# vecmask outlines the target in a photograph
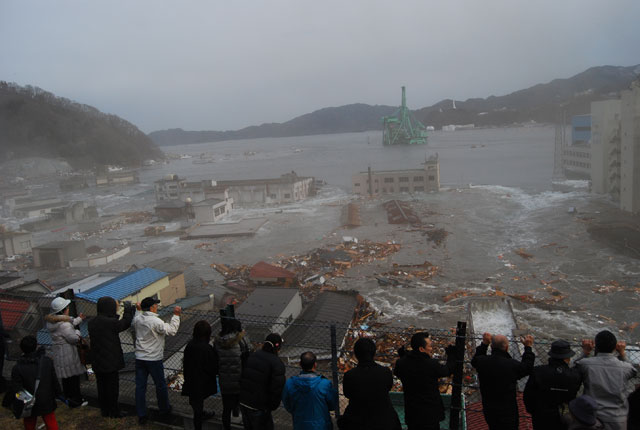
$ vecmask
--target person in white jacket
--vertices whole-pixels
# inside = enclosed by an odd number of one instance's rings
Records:
[[[172,409],[169,402],[167,385],[164,374],[163,360],[165,340],[166,335],[173,336],[177,333],[180,323],[181,307],[175,306],[174,313],[169,323],[165,323],[157,314],[159,300],[149,297],[137,304],[137,311],[132,322],[132,326],[135,332],[135,376],[136,390],[135,395],[137,416],[140,424],[145,424],[148,420],[146,405],[146,393],[148,376],[151,375],[155,385],[158,405],[161,414],[168,415]]]
[[[51,303],[51,313],[45,316],[46,327],[50,334],[52,343],[51,348],[51,354],[57,376],[62,380],[63,393],[70,407],[86,406],[88,404],[82,396],[80,389],[80,376],[86,374],[86,368],[80,361],[76,345],[81,341],[81,333],[77,328],[85,318],[84,313],[73,319],[69,314],[69,306],[71,301],[58,296]]]

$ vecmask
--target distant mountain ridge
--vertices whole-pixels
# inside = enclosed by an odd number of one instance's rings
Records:
[[[540,84],[502,96],[494,96],[455,101],[455,110],[452,99],[443,100],[431,106],[412,111],[416,118],[425,124],[438,128],[450,124],[474,124],[481,127],[502,126],[533,121],[543,123],[554,123],[577,114],[590,113],[590,102],[617,96],[620,91],[629,87],[630,83],[640,75],[640,65],[627,67],[609,66],[594,67],[572,77],[564,79],[557,79],[545,84]],[[158,145],[169,145],[267,137],[284,137],[308,135],[382,130],[381,118],[394,112],[398,107],[379,105],[373,106],[359,103],[336,107],[325,108],[295,118],[283,123],[269,123],[233,131],[186,131],[181,128],[151,132],[148,136]]]
[[[0,81],[0,156],[3,160],[33,156],[63,158],[73,166],[83,168],[104,164],[114,164],[128,166],[138,166],[146,159],[159,159],[165,156],[148,136],[131,123],[117,116],[103,113],[93,107],[68,100],[36,87],[28,86],[22,87],[12,83]]]

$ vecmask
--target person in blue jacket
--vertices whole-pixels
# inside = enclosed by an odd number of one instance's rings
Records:
[[[317,366],[315,353],[308,351],[300,355],[300,364],[302,371],[298,376],[294,376],[287,380],[283,393],[283,404],[286,410],[292,414],[294,430],[329,430],[333,428],[329,411],[338,409],[338,396],[330,381],[315,372]]]

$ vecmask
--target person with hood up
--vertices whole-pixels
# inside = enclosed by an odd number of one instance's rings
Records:
[[[222,320],[222,328],[214,343],[219,359],[219,381],[223,405],[222,418],[223,430],[231,430],[231,419],[232,411],[235,417],[239,416],[240,383],[243,360],[252,350],[251,344],[242,328],[241,322],[237,319],[224,317]]]
[[[401,423],[391,401],[389,393],[393,386],[393,376],[391,370],[374,362],[376,347],[374,341],[368,338],[359,338],[354,345],[354,352],[359,364],[345,374],[343,380],[343,393],[350,401],[343,415],[338,421],[339,430],[401,430]]]
[[[204,410],[204,399],[212,395],[217,393],[217,389],[216,376],[218,372],[218,356],[214,348],[210,345],[211,331],[211,326],[206,320],[200,320],[194,325],[192,338],[187,345],[184,351],[183,366],[184,383],[182,389],[182,396],[189,396],[189,403],[192,407],[194,414],[193,422],[195,430],[202,430],[202,421],[213,417],[214,413],[206,413]]]
[[[25,390],[35,395],[35,402],[33,406],[31,416],[23,418],[25,430],[35,430],[38,416],[42,417],[47,430],[58,430],[58,426],[54,411],[57,407],[56,398],[61,396],[62,392],[55,372],[52,360],[44,354],[44,348],[37,349],[37,339],[30,335],[23,338],[20,343],[20,348],[23,354],[18,360],[11,373],[11,382],[2,406],[8,406],[7,402],[13,399],[18,391]],[[35,392],[35,384],[39,378],[38,388]]]
[[[317,365],[315,353],[308,351],[300,355],[300,364],[302,371],[298,376],[294,376],[287,380],[284,388],[282,401],[286,410],[292,414],[294,430],[329,430],[333,428],[329,411],[339,408],[337,391],[333,388],[330,381],[315,372]]]
[[[562,430],[566,428],[562,421],[561,409],[565,409],[568,403],[575,398],[582,383],[582,377],[577,369],[569,367],[570,359],[574,354],[569,343],[563,340],[555,340],[550,347],[548,365],[535,366],[528,380],[524,392],[524,402],[526,409],[532,416],[533,430]]]
[[[121,418],[127,415],[119,410],[118,402],[119,392],[119,371],[125,367],[123,353],[119,333],[128,329],[131,325],[135,309],[134,305],[125,303],[122,319],[118,314],[119,303],[114,299],[106,296],[100,298],[97,303],[97,316],[89,321],[88,326],[91,348],[91,358],[92,368],[96,377],[98,400],[103,417]]]
[[[86,406],[88,402],[82,397],[80,390],[80,375],[86,374],[86,368],[81,362],[78,353],[77,346],[81,339],[81,333],[76,328],[86,317],[82,314],[73,319],[69,314],[69,306],[71,301],[58,296],[51,303],[51,313],[45,316],[46,326],[50,334],[52,343],[51,352],[57,376],[62,380],[63,393],[67,400],[70,407]]]
[[[276,333],[271,333],[266,338],[261,350],[254,352],[247,358],[240,381],[240,405],[242,412],[243,425],[245,430],[274,430],[274,425],[272,415],[272,411],[278,408],[281,401],[282,393],[285,382],[285,367],[283,363],[278,357],[278,353],[282,345],[283,341],[280,335]]]

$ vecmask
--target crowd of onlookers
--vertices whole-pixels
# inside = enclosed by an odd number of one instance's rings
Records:
[[[241,416],[245,430],[269,430],[274,428],[272,412],[282,404],[292,416],[294,430],[328,430],[334,428],[331,411],[335,411],[339,430],[398,430],[403,428],[390,397],[395,375],[403,384],[404,420],[408,430],[439,429],[446,412],[440,392],[440,378],[451,376],[463,358],[463,352],[451,345],[445,348],[446,362],[434,358],[432,340],[427,332],[414,333],[408,346],[400,348],[393,370],[375,362],[376,346],[371,338],[362,337],[353,344],[357,365],[343,375],[342,391],[349,403],[340,415],[338,388],[317,371],[317,358],[311,350],[300,355],[300,373],[287,379],[283,362],[278,355],[284,341],[278,333],[269,333],[259,350],[254,351],[239,321],[230,315],[221,318],[221,329],[212,342],[212,326],[203,319],[194,325],[192,337],[184,349],[182,395],[187,397],[193,412],[194,429],[202,430],[203,422],[215,414],[204,409],[204,400],[220,391],[222,402],[222,428],[231,429],[231,418]],[[471,362],[478,374],[484,419],[491,430],[519,429],[518,380],[528,376],[523,395],[523,401],[535,430],[573,429],[598,429],[617,430],[640,429],[640,390],[628,385],[638,370],[626,360],[625,344],[605,329],[582,344],[582,355],[573,361],[574,352],[565,340],[552,342],[548,355],[548,364],[534,367],[533,336],[523,336],[519,361],[509,354],[510,341],[504,336],[485,333]],[[160,415],[170,416],[172,411],[163,364],[165,337],[177,335],[182,310],[176,306],[168,323],[158,316],[158,299],[146,298],[136,305],[124,304],[120,313],[118,301],[104,296],[97,302],[97,315],[88,322],[91,361],[96,380],[99,406],[103,417],[121,418],[127,415],[119,408],[119,373],[125,364],[119,333],[132,327],[135,334],[135,392],[136,414],[140,425],[147,422],[146,394],[148,377],[153,378]],[[11,379],[3,405],[14,409],[17,418],[23,418],[25,430],[35,429],[37,418],[41,416],[47,429],[58,429],[55,413],[57,398],[73,409],[87,404],[80,391],[80,377],[86,373],[78,345],[83,341],[77,326],[86,318],[81,314],[74,318],[69,315],[70,300],[57,298],[52,301],[51,312],[45,319],[51,338],[50,354],[46,355],[34,336],[25,336],[20,343],[22,355],[12,370]],[[35,395],[27,408],[24,399],[24,392]]]

